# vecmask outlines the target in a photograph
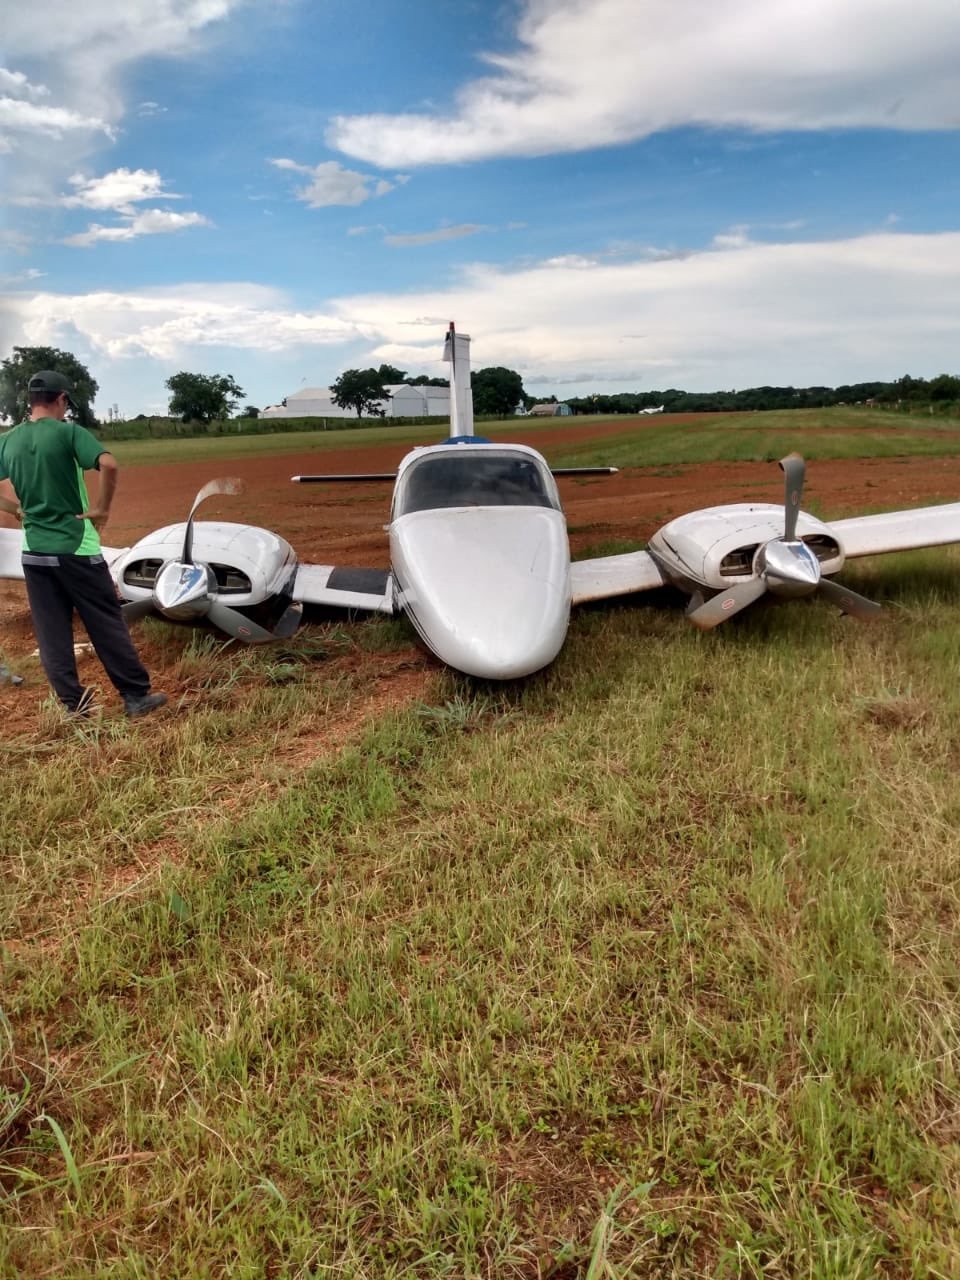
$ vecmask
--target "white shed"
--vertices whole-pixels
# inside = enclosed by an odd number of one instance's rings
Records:
[[[386,387],[391,393],[391,398],[380,403],[386,418],[421,417],[450,418],[450,396],[448,387],[424,386],[412,386],[405,384],[391,384]],[[284,404],[265,408],[260,416],[271,419],[309,417],[332,418],[353,418],[357,416],[352,408],[343,408],[333,403],[330,387],[305,387],[287,395]]]

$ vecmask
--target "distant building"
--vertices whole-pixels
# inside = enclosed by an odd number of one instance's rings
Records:
[[[545,402],[533,405],[530,411],[530,416],[573,416],[573,411],[570,405],[566,403]]]
[[[386,387],[392,397],[379,403],[385,418],[427,417],[450,418],[450,396],[448,386],[412,386],[405,384],[391,384]],[[332,418],[356,418],[355,410],[334,405],[330,388],[318,387],[305,387],[286,396],[284,404],[265,407],[260,416],[268,419],[309,417]]]

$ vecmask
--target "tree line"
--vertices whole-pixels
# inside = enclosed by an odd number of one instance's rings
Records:
[[[943,405],[960,402],[960,377],[943,374],[929,380],[906,375],[891,382],[873,381],[830,387],[759,386],[738,390],[695,392],[674,389],[581,396],[566,399],[574,412],[584,414],[632,414],[662,405],[669,413],[718,412],[828,407],[842,404],[915,405]],[[53,368],[68,377],[74,385],[78,419],[84,426],[96,426],[93,405],[99,386],[84,364],[71,353],[50,347],[14,347],[12,355],[0,362],[0,418],[17,423],[29,415],[27,384],[36,371]],[[208,423],[233,417],[257,417],[258,407],[242,403],[245,393],[231,374],[210,375],[181,371],[166,379],[170,415],[186,422]],[[394,366],[382,364],[377,368],[344,370],[330,388],[334,404],[363,416],[383,416],[383,403],[391,398],[388,385],[448,386],[447,378],[414,377]],[[520,372],[495,365],[471,373],[474,410],[478,416],[509,417],[522,405],[528,408],[538,399],[526,393]],[[540,401],[557,401],[556,395],[539,397]]]
[[[724,390],[709,392],[689,392],[675,388],[645,392],[602,394],[571,398],[567,402],[577,413],[628,414],[663,405],[665,412],[672,413],[799,409],[870,403],[887,406],[954,403],[960,401],[960,377],[943,374],[930,380],[905,376],[890,382],[875,381],[841,385],[837,387],[815,386],[801,388],[763,385],[739,390]]]

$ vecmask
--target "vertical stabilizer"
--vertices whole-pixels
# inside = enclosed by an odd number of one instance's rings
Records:
[[[450,379],[450,437],[456,438],[474,435],[473,404],[470,374],[470,336],[456,332],[452,321],[446,336],[443,359],[451,364]]]

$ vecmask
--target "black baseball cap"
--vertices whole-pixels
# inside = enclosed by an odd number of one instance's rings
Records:
[[[28,384],[28,391],[43,391],[55,394],[65,394],[68,402],[73,409],[77,408],[73,396],[74,389],[72,383],[62,374],[53,370],[45,370],[38,372],[31,377]]]

